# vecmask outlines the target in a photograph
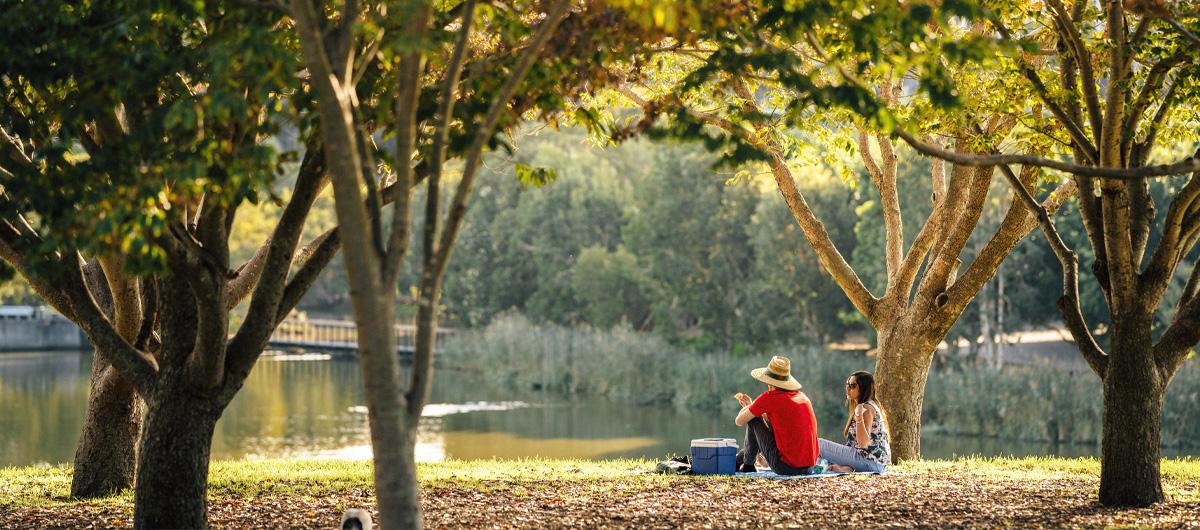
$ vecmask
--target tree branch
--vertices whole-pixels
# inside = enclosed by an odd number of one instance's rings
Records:
[[[430,165],[429,188],[431,196],[435,197],[445,161],[450,124],[452,120],[458,86],[466,56],[466,52],[475,13],[475,0],[467,0],[463,5],[463,16],[461,24],[442,84],[433,137],[432,155],[433,159]],[[398,172],[397,184],[399,185],[391,236],[385,261],[385,281],[388,286],[394,285],[399,274],[399,267],[408,248],[411,205],[411,174],[406,167],[403,180]],[[423,241],[426,256],[433,256],[432,241]],[[436,230],[429,232],[431,237],[435,237]],[[411,104],[415,110],[415,94]],[[406,128],[408,122],[402,122]]]
[[[877,138],[880,151],[880,159],[883,165],[879,166],[871,153],[868,135],[865,129],[860,128],[858,138],[860,154],[880,195],[885,231],[885,259],[887,271],[887,287],[884,296],[896,285],[897,275],[901,267],[904,242],[901,212],[896,184],[897,160],[891,141],[883,137]],[[880,90],[887,90],[886,86]]]
[[[186,361],[187,380],[198,390],[206,391],[219,385],[224,376],[228,330],[228,312],[225,299],[228,263],[228,208],[218,203],[212,195],[207,195],[199,211],[196,232],[204,253],[213,257],[213,267],[194,270],[184,276],[191,290],[196,306],[196,337],[195,344]]]
[[[307,170],[303,165],[296,182],[291,199],[285,208],[269,239],[269,247],[243,323],[228,344],[224,371],[226,378],[233,377],[240,380],[246,376],[266,344],[274,328],[273,324],[285,288],[284,284],[306,219],[320,191],[328,181],[324,150],[316,147],[313,139],[309,144],[311,157],[306,153]]]
[[[465,214],[466,203],[484,149],[491,138],[501,115],[518,87],[524,80],[548,39],[558,25],[570,12],[570,2],[566,0],[558,0],[527,44],[513,71],[489,104],[488,110],[476,131],[472,143],[466,152],[462,177],[450,205],[446,226],[439,243],[437,265],[439,269],[444,270],[453,242],[456,238]]]
[[[358,5],[357,0],[344,0],[343,7],[339,24],[333,36],[334,57],[343,63],[334,65],[335,73],[343,84],[349,84],[353,78],[354,51],[353,47],[355,23],[358,15]]]
[[[1106,7],[1107,31],[1110,41],[1108,82],[1105,103],[1105,113],[1101,134],[1099,166],[1118,168],[1123,165],[1120,155],[1120,143],[1122,132],[1118,130],[1123,115],[1127,92],[1127,77],[1125,54],[1125,21],[1122,1],[1108,1]],[[1126,183],[1111,179],[1101,181],[1102,193],[1101,200],[1104,223],[1104,240],[1110,285],[1118,289],[1137,288],[1136,265],[1133,260],[1131,211],[1129,207],[1130,195]],[[1128,297],[1116,296],[1112,299],[1114,313],[1124,314],[1127,308],[1121,307],[1128,301]]]
[[[1172,322],[1163,333],[1158,342],[1154,344],[1152,351],[1159,371],[1165,381],[1170,381],[1188,355],[1192,348],[1200,339],[1200,297],[1193,297],[1181,306]],[[1196,272],[1200,267],[1193,268],[1189,284],[1193,284]]]
[[[1091,55],[1083,41],[1076,22],[1068,14],[1065,7],[1060,0],[1048,0],[1060,28],[1067,39],[1068,47],[1073,54],[1079,67],[1082,78],[1082,86],[1088,111],[1089,120],[1098,144],[1101,133],[1103,123],[1095,76],[1091,63]]]
[[[1048,211],[1038,203],[1008,166],[1000,166],[1001,171],[1015,193],[1030,211],[1036,212],[1037,221],[1060,264],[1063,274],[1063,294],[1058,301],[1057,305],[1064,320],[1075,341],[1078,350],[1092,369],[1102,380],[1105,376],[1108,363],[1108,356],[1098,344],[1087,325],[1080,308],[1078,281],[1078,259],[1076,253],[1067,246],[1058,233]]]
[[[1200,158],[1191,157],[1170,164],[1147,166],[1127,169],[1081,165],[1029,155],[998,154],[994,155],[971,155],[952,152],[924,142],[897,128],[893,133],[921,153],[937,157],[956,164],[971,166],[994,166],[1015,164],[1045,167],[1081,176],[1123,180],[1130,180],[1150,177],[1175,176],[1200,170]]]
[[[156,326],[159,308],[158,291],[158,279],[151,276],[142,278],[141,295],[142,320],[140,324],[138,334],[133,345],[137,349],[153,353],[156,348],[152,342]]]
[[[1147,160],[1157,138],[1158,131],[1168,112],[1172,107],[1176,100],[1175,96],[1180,82],[1176,79],[1172,81],[1159,106],[1149,123],[1146,135],[1142,142],[1136,142],[1130,153],[1131,166],[1138,167],[1143,166]]]
[[[918,297],[925,303],[931,302],[942,308],[949,300],[948,289],[955,283],[957,272],[962,264],[959,257],[978,223],[988,191],[993,169],[988,167],[963,168],[955,168],[955,172],[959,173],[957,186],[964,188],[959,194],[965,194],[965,199],[961,201],[948,199],[955,208],[947,210],[938,231],[940,235],[938,242],[934,245],[929,264],[918,289]]]
[[[395,105],[396,125],[396,183],[401,191],[393,210],[392,224],[387,244],[382,251],[382,284],[390,292],[394,292],[403,258],[407,252],[410,233],[411,213],[410,209],[412,172],[411,158],[417,144],[417,113],[419,109],[420,79],[425,59],[420,50],[414,50],[401,56],[398,72],[398,87]],[[430,12],[427,4],[407,20],[405,31],[413,39],[419,42],[423,40],[427,31],[427,22]],[[470,30],[469,26],[463,25],[456,43],[453,69],[446,72],[446,83],[453,81],[456,85],[463,58],[461,47],[465,45],[466,36]],[[434,163],[434,175],[430,180],[429,188],[436,201],[436,184],[440,176],[440,168]],[[439,115],[436,135],[443,133],[442,124],[450,120],[451,116]],[[442,92],[439,111],[454,97],[448,92]],[[435,143],[442,139],[435,137]]]
[[[1162,18],[1177,31],[1193,44],[1193,46],[1200,46],[1200,37],[1190,31],[1175,19],[1175,17],[1167,16]]]
[[[1017,58],[1020,71],[1030,82],[1041,100],[1066,130],[1077,148],[1095,165],[1099,162],[1097,147],[1087,136],[1078,122],[1069,114],[1051,97],[1050,92],[1035,70],[1021,58]],[[999,19],[993,18],[992,23],[1004,38],[1012,40],[1012,35]],[[1072,93],[1071,87],[1065,87]],[[1090,70],[1090,66],[1086,67]]]
[[[468,197],[471,191],[484,148],[493,136],[501,115],[520,85],[524,80],[549,39],[561,22],[570,13],[571,2],[567,0],[557,0],[551,7],[545,18],[528,42],[518,59],[516,66],[490,102],[487,112],[479,124],[472,141],[466,153],[461,179],[452,198],[445,225],[438,244],[436,258],[431,264],[433,268],[432,283],[422,282],[419,307],[428,305],[428,311],[436,311],[437,284],[444,275],[452,248],[465,217]],[[413,363],[411,384],[408,391],[407,400],[411,421],[416,421],[429,393],[432,367],[432,342],[436,336],[436,329],[423,329],[429,326],[418,326],[418,343]],[[419,342],[429,341],[424,348]]]
[[[272,247],[273,233],[259,246],[254,255],[237,269],[236,276],[228,282],[226,289],[227,310],[231,310],[249,295],[257,284],[266,264],[267,256]],[[319,143],[319,133],[314,133],[306,143],[305,152],[298,173],[296,182],[306,182],[312,179],[319,179],[318,189],[313,194],[304,196],[314,201],[328,185],[330,181],[326,172],[323,146]],[[285,209],[297,200],[294,192]]]
[[[1186,250],[1185,246],[1181,244],[1184,240],[1186,214],[1194,208],[1200,195],[1200,172],[1195,172],[1189,179],[1172,200],[1165,217],[1161,236],[1146,268],[1139,276],[1139,281],[1143,288],[1146,300],[1160,300]],[[1200,157],[1200,150],[1195,154]]]
[[[63,285],[52,278],[37,272],[28,262],[26,257],[18,250],[17,243],[13,237],[15,231],[8,222],[0,224],[0,257],[23,277],[43,300],[61,314],[70,320],[77,322],[79,318]]]
[[[789,167],[779,150],[773,150],[770,154],[770,166],[778,188],[793,214],[794,218],[809,242],[823,268],[829,272],[839,286],[858,310],[874,325],[879,325],[879,316],[876,310],[879,300],[870,293],[836,247],[823,224],[817,217],[799,190]]]
[[[763,149],[770,157],[769,164],[778,188],[794,218],[824,269],[829,272],[835,282],[860,313],[873,325],[878,324],[877,309],[880,299],[872,295],[834,244],[824,225],[812,210],[801,192],[777,142],[763,140],[769,136],[757,133],[752,137],[745,137],[742,131],[730,121],[719,116],[700,112],[685,105],[682,109],[691,117],[735,135]],[[652,111],[653,104],[625,86],[620,86],[615,89],[638,106]],[[919,256],[911,265],[912,275],[920,265]],[[744,89],[740,96],[747,104],[753,104],[753,99],[745,97]],[[913,246],[928,239],[918,236]],[[914,256],[910,249],[909,260]],[[906,263],[904,270],[911,266]]]
[[[1001,263],[1018,243],[1022,240],[1038,225],[1037,210],[1030,210],[1027,204],[1014,192],[1012,202],[998,228],[964,272],[948,291],[949,300],[961,302],[963,308],[995,273]],[[1052,217],[1074,192],[1075,182],[1067,180],[1056,189],[1038,206]],[[1037,181],[1037,167],[1027,166],[1023,167],[1019,181],[1031,195]]]
[[[118,333],[109,320],[100,312],[83,282],[82,271],[77,255],[72,254],[68,259],[61,261],[52,280],[63,288],[78,324],[93,345],[100,351],[104,351],[109,360],[134,386],[142,396],[148,395],[155,385],[158,377],[158,361],[151,355],[136,349]]]
[[[894,287],[889,289],[885,296],[891,296],[906,307],[909,303],[913,284],[920,267],[933,245],[936,238],[936,230],[940,225],[947,209],[945,197],[945,162],[938,158],[931,158],[932,195],[933,209],[918,233],[904,258],[899,270],[896,275],[896,282]]]
[[[134,343],[139,331],[142,317],[140,304],[141,300],[137,279],[129,276],[124,271],[125,261],[123,256],[115,253],[98,258],[99,263],[103,271],[113,303],[112,320],[116,332],[125,340]]]
[[[1159,61],[1152,66],[1147,74],[1146,80],[1125,117],[1121,128],[1126,134],[1122,137],[1121,144],[1122,153],[1128,155],[1138,129],[1138,123],[1149,106],[1154,95],[1158,94],[1170,70],[1182,62],[1188,55],[1184,53],[1180,52]]]
[[[297,255],[297,259],[301,264],[287,283],[276,314],[272,328],[278,326],[296,306],[308,290],[339,250],[341,241],[338,228],[334,227],[321,234],[311,242]]]

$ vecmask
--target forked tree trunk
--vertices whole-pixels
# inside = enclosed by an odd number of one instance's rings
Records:
[[[1160,430],[1165,388],[1152,352],[1149,320],[1122,323],[1122,319],[1114,318],[1112,342],[1106,376],[1103,382],[1105,411],[1103,422],[1101,478],[1099,496],[1100,502],[1107,506],[1145,506],[1165,500],[1160,478]]]
[[[181,392],[179,386],[186,384],[181,378],[163,378],[148,403],[139,457],[135,494],[134,529],[187,528],[207,528],[207,482],[212,439],[219,412],[210,400],[194,396],[189,392]]]
[[[132,487],[134,483],[138,444],[142,427],[143,403],[128,380],[115,374],[97,351],[93,363],[87,409],[74,460],[71,491],[72,497],[83,498],[99,497]]]
[[[932,339],[929,333],[902,321],[893,327],[879,332],[879,347],[875,371],[876,391],[877,397],[885,412],[889,430],[893,462],[920,459],[920,429],[924,392],[934,352],[941,336]]]

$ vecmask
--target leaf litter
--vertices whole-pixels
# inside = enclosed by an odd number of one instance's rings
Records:
[[[632,475],[627,479],[537,481],[510,480],[442,481],[422,487],[422,510],[427,528],[818,528],[841,527],[878,528],[1014,527],[1023,528],[1090,528],[1115,526],[1200,529],[1200,499],[1193,495],[1145,508],[1117,509],[1102,507],[1096,500],[1098,481],[1095,476],[1062,474],[1053,479],[992,476],[943,469],[888,476],[853,476],[800,480],[765,480],[705,477],[650,477]],[[215,528],[335,528],[345,508],[366,506],[374,513],[372,489],[355,486],[318,496],[272,493],[250,496],[216,490],[209,497],[209,522]],[[45,528],[131,528],[132,504],[109,501],[35,506],[0,505],[0,528],[24,529]],[[1174,484],[1177,489],[1194,491],[1195,484]]]

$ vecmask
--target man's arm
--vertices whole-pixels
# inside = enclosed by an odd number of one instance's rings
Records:
[[[735,424],[738,426],[745,426],[749,421],[756,416],[750,411],[750,406],[744,406],[738,414],[735,419]]]

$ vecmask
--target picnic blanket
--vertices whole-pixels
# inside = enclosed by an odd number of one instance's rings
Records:
[[[889,475],[889,473],[859,472],[848,473],[840,472],[826,472],[808,475],[781,475],[769,470],[764,471],[748,472],[740,472],[736,473],[736,477],[743,478],[776,479],[806,479],[834,477],[844,475]]]

